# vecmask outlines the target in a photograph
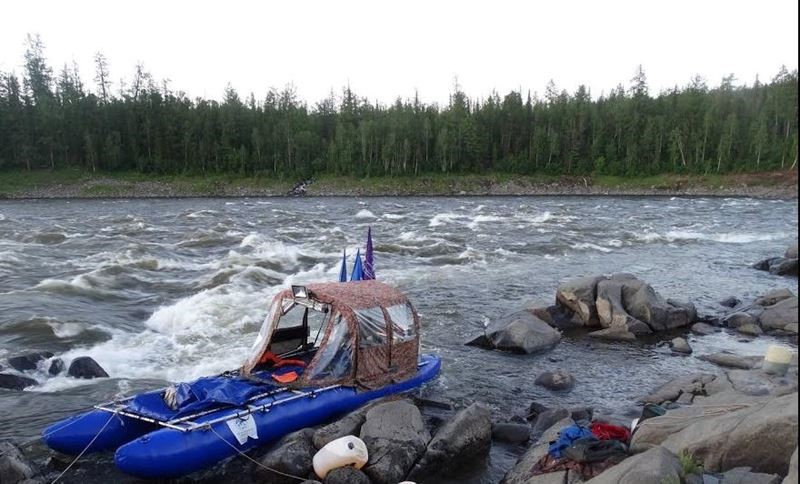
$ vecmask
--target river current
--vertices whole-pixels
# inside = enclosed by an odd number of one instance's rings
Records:
[[[533,399],[548,405],[589,405],[602,414],[627,418],[636,415],[635,398],[667,378],[713,367],[693,357],[673,357],[660,341],[617,343],[594,342],[582,334],[567,336],[553,351],[531,356],[514,355],[463,346],[493,318],[529,306],[550,303],[560,282],[575,276],[628,271],[651,283],[663,296],[695,302],[701,314],[719,310],[716,302],[728,296],[752,297],[774,288],[789,287],[796,291],[796,280],[776,277],[748,267],[759,259],[781,254],[797,234],[797,201],[732,198],[606,197],[383,198],[84,200],[0,201],[0,363],[10,356],[36,350],[50,350],[68,362],[76,356],[91,355],[112,377],[88,381],[36,373],[40,384],[23,392],[0,390],[0,437],[20,441],[35,437],[46,425],[101,401],[237,367],[247,355],[273,294],[290,284],[337,280],[343,248],[351,255],[364,246],[367,227],[373,230],[377,278],[405,290],[423,318],[422,349],[443,357],[443,374],[423,391],[426,397],[460,403],[485,401],[497,419],[524,412]],[[697,355],[725,349],[756,355],[774,340],[768,336],[747,342],[727,333],[689,339]],[[67,482],[106,482],[126,479],[113,468],[111,456],[91,456],[65,477]],[[461,477],[470,482],[497,482],[523,450],[495,444],[486,468]],[[538,373],[558,368],[569,370],[578,380],[573,392],[557,395],[533,384]],[[203,478],[225,480],[244,471],[235,462],[203,474]],[[42,462],[50,454],[41,444],[34,444],[31,453]]]

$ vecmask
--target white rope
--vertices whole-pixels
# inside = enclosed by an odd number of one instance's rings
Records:
[[[105,429],[111,421],[117,414],[111,413],[109,418],[103,426],[87,445],[64,470],[60,475],[53,480],[51,484],[54,484],[60,480],[70,469],[79,460]]]
[[[234,445],[217,432],[212,426],[206,427],[224,442],[233,449],[240,455],[244,457],[258,466],[266,470],[286,477],[295,479],[302,482],[308,479],[301,477],[283,472],[273,468],[266,466],[254,459],[249,456],[245,453],[240,450]]]

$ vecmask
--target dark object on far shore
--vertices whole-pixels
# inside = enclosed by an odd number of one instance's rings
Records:
[[[313,183],[313,179],[307,179],[300,182],[291,189],[288,193],[289,196],[305,196],[306,194],[307,186]]]
[[[94,360],[90,357],[83,356],[85,357],[79,357],[73,360],[70,365],[68,371],[68,375],[77,378],[89,379],[101,377],[109,377],[106,371]]]

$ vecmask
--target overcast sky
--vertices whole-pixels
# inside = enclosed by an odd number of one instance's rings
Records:
[[[25,34],[38,32],[46,44],[46,55],[55,68],[75,59],[87,84],[95,76],[91,57],[100,50],[109,58],[116,91],[119,77],[130,78],[136,61],[142,61],[156,79],[170,78],[172,87],[194,95],[219,99],[228,81],[244,96],[252,92],[261,99],[269,87],[281,88],[291,81],[303,99],[313,102],[348,83],[358,95],[386,102],[412,96],[416,88],[424,101],[446,103],[456,75],[464,91],[474,97],[521,88],[541,93],[550,78],[560,87],[572,91],[581,83],[588,85],[596,96],[622,82],[627,85],[638,64],[643,64],[652,92],[687,82],[694,74],[701,74],[714,86],[726,73],[735,73],[740,83],[752,83],[757,73],[763,80],[772,78],[782,63],[796,69],[798,58],[798,0],[722,1],[718,0],[612,1],[524,1],[487,0],[483,2],[416,0],[393,1],[289,0],[280,2],[139,0],[134,2],[30,0],[4,3],[0,17],[0,70],[21,73]]]

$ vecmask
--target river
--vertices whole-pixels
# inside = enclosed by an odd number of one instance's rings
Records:
[[[97,360],[113,378],[88,381],[37,374],[40,385],[23,392],[0,390],[0,437],[21,441],[34,437],[48,424],[109,398],[238,367],[253,341],[272,295],[291,283],[336,280],[343,248],[351,255],[363,247],[367,227],[373,227],[377,278],[402,288],[417,307],[423,322],[423,350],[443,357],[443,374],[424,390],[425,396],[461,403],[479,400],[489,405],[497,418],[523,413],[532,400],[555,405],[592,405],[598,413],[627,417],[635,414],[634,399],[669,377],[713,367],[695,358],[674,357],[657,341],[629,344],[592,341],[583,335],[567,337],[554,350],[540,355],[519,356],[464,346],[491,318],[531,305],[552,302],[557,284],[573,276],[628,271],[651,283],[665,297],[694,301],[701,313],[719,310],[716,302],[728,296],[754,296],[773,288],[796,287],[796,280],[776,277],[749,267],[756,260],[781,254],[797,234],[797,201],[732,198],[608,197],[513,197],[387,198],[84,200],[0,201],[0,359],[33,350],[50,350],[66,360],[85,354]],[[765,336],[749,342],[724,333],[691,339],[696,355],[727,348],[754,355],[775,340]],[[66,482],[105,482],[125,479],[113,467],[110,455],[92,456],[66,476]],[[487,466],[465,477],[470,482],[497,482],[522,450],[495,444]],[[539,372],[557,368],[568,369],[578,381],[572,393],[557,395],[532,384]],[[216,480],[241,471],[237,462],[202,475]],[[43,462],[49,452],[38,443],[31,452]]]

